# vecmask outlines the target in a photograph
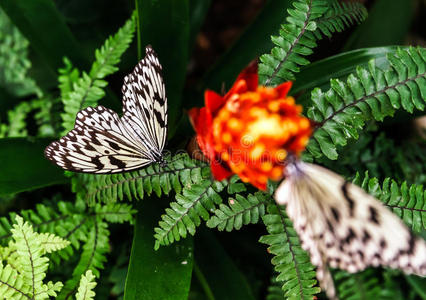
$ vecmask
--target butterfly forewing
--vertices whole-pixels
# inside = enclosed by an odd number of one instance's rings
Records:
[[[125,77],[122,89],[123,97],[123,118],[132,128],[141,139],[145,139],[153,151],[161,153],[166,141],[167,131],[167,100],[165,92],[165,87],[161,73],[162,68],[153,49],[147,46],[145,59],[140,62],[134,69],[132,73]]]
[[[383,266],[400,269],[407,273],[412,273],[426,277],[426,244],[424,240],[414,236],[398,217],[385,207],[376,199],[357,186],[347,182],[340,176],[324,168],[310,164],[298,162],[289,166],[289,175],[278,188],[275,197],[278,203],[286,205],[286,209],[302,242],[303,248],[310,252],[312,263],[317,266],[317,276],[321,285],[330,298],[335,298],[334,286],[327,265],[345,270],[349,272],[356,272],[364,269],[369,266]]]
[[[89,107],[80,111],[77,115],[74,129],[58,141],[52,143],[45,150],[46,157],[64,169],[78,172],[95,173],[116,173],[136,169],[162,159],[162,152],[165,144],[167,132],[167,102],[163,80],[161,74],[161,66],[155,53],[149,45],[146,49],[146,57],[138,63],[133,72],[125,78],[123,88],[123,114],[121,118],[113,111],[101,106],[95,108]]]

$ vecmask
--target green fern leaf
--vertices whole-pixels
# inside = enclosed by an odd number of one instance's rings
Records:
[[[91,229],[87,237],[87,241],[83,247],[83,251],[78,264],[74,270],[71,278],[66,282],[57,299],[59,300],[68,298],[77,291],[81,276],[87,272],[87,270],[91,270],[99,278],[99,269],[103,268],[103,265],[106,260],[105,256],[109,249],[109,232],[107,228],[107,224],[101,221],[99,217],[92,222]]]
[[[61,114],[63,122],[62,123],[64,130],[62,135],[64,135],[73,128],[76,115],[79,111],[89,106],[96,106],[98,100],[102,98],[105,94],[103,89],[108,83],[102,79],[118,70],[116,66],[120,60],[121,56],[129,46],[132,40],[135,28],[135,18],[134,14],[115,35],[107,39],[102,47],[94,53],[96,59],[91,68],[89,74],[82,72],[81,76],[75,83],[75,78],[65,79],[62,75],[60,84],[65,113]],[[63,72],[67,76],[74,76],[78,73],[72,69],[72,67],[66,65]],[[74,82],[72,91],[66,92],[69,88],[70,82]]]
[[[7,264],[5,267],[0,261],[0,294],[3,299],[12,299],[17,300],[26,299],[30,299],[28,295],[31,290],[31,286],[27,284],[20,274],[17,273],[19,272]]]
[[[37,233],[34,232],[31,226],[27,223],[18,215],[16,218],[16,223],[13,227],[12,232],[13,237],[15,240],[16,251],[19,257],[19,265],[18,267],[23,278],[27,282],[31,282],[31,295],[35,295],[37,291],[42,290],[42,282],[46,275],[49,259],[42,256],[43,251],[43,247]]]
[[[310,262],[309,254],[302,249],[298,236],[293,227],[291,222],[287,216],[284,208],[273,203],[268,205],[267,210],[268,213],[262,218],[269,234],[261,237],[259,242],[269,245],[268,252],[274,255],[272,262],[274,269],[278,272],[277,281],[283,281],[282,288],[287,299],[314,299],[314,295],[319,293],[321,290],[317,285],[315,268]]]
[[[329,6],[328,10],[319,18],[315,21],[317,25],[317,29],[313,32],[317,40],[319,40],[324,36],[331,37],[333,32],[342,32],[345,28],[349,27],[355,23],[359,24],[365,20],[368,14],[367,10],[361,3],[357,2],[340,2],[336,0],[332,0]]]
[[[27,296],[28,299],[45,299],[51,296],[56,296],[56,292],[62,288],[62,283],[59,282],[55,283],[49,282],[43,285],[43,279],[45,278],[49,260],[48,258],[43,256],[47,250],[51,252],[68,245],[65,241],[52,235],[41,235],[34,232],[32,226],[27,222],[24,223],[24,219],[19,216],[15,217],[16,222],[11,230],[14,241],[9,243],[9,248],[15,248],[16,256],[11,257],[19,274],[24,282],[30,286],[30,290]]]
[[[150,195],[153,191],[159,198],[163,193],[168,194],[172,189],[177,193],[181,192],[183,186],[189,186],[200,181],[204,178],[210,177],[209,168],[206,164],[199,161],[191,159],[187,154],[179,154],[168,160],[170,162],[164,168],[155,163],[147,167],[132,172],[128,172],[110,175],[85,175],[85,177],[80,176],[76,180],[82,179],[88,183],[82,185],[80,190],[77,186],[77,181],[75,191],[77,191],[79,197],[90,203],[97,201],[108,202],[118,201],[116,199],[123,200],[125,196],[129,199],[143,199],[145,195]]]
[[[116,223],[131,222],[133,219],[132,215],[138,211],[134,210],[131,205],[126,204],[110,203],[104,205],[96,204],[95,209],[96,215],[100,217],[106,221],[110,223]]]
[[[289,16],[286,18],[288,24],[283,25],[278,36],[272,36],[271,40],[277,46],[272,49],[270,54],[265,54],[260,57],[259,71],[258,69],[260,83],[267,85],[275,85],[287,80],[295,80],[294,73],[299,72],[299,65],[306,65],[310,62],[303,57],[311,54],[314,47],[316,47],[315,37],[312,31],[315,31],[316,27],[315,20],[322,16],[328,7],[326,1],[297,0],[293,2],[294,9],[288,9]]]
[[[360,185],[365,190],[380,200],[397,215],[415,232],[419,233],[426,229],[426,192],[422,185],[418,185],[414,184],[409,186],[404,181],[400,186],[393,179],[387,178],[384,180],[382,185],[379,184],[379,180],[376,178],[369,178],[367,171],[363,179],[362,180],[358,172],[354,179],[354,183]]]
[[[50,233],[40,233],[42,234],[38,234],[39,240],[40,238],[41,245],[44,251],[43,253],[51,253],[63,249],[69,245],[70,243],[69,241],[65,240],[60,237]]]
[[[155,228],[155,232],[154,236],[156,240],[155,245],[156,250],[162,245],[169,245],[175,241],[179,241],[181,237],[185,238],[188,232],[194,236],[197,227],[201,224],[201,219],[207,221],[210,217],[209,212],[213,211],[216,205],[221,203],[222,199],[218,193],[222,191],[225,186],[223,182],[205,180],[197,184],[194,184],[183,190],[181,194],[176,194],[176,202],[171,202],[170,207],[165,210],[166,214],[162,215],[162,219],[159,223],[159,227]]]
[[[32,64],[29,58],[29,52],[30,46],[29,42],[25,37],[11,21],[2,9],[0,9],[0,85],[11,94],[17,97],[23,97],[32,94],[42,95],[42,92],[33,79],[28,76]]]
[[[91,270],[89,270],[81,277],[80,284],[78,289],[78,293],[76,295],[76,300],[90,300],[94,299],[95,293],[93,290],[96,286],[97,284],[95,281],[95,276],[93,275]]]
[[[382,287],[380,286],[378,278],[377,270],[371,269],[364,270],[365,271],[353,274],[348,273],[340,270],[334,273],[333,276],[335,283],[337,287],[337,291],[340,299],[362,300],[365,299],[380,299],[380,295]]]
[[[334,160],[338,157],[336,145],[345,146],[349,138],[358,139],[358,131],[362,129],[366,121],[371,119],[382,121],[385,116],[393,115],[396,110],[402,108],[411,113],[416,109],[423,110],[425,106],[426,92],[426,51],[422,48],[409,48],[408,50],[398,49],[396,53],[386,56],[391,67],[385,72],[376,67],[374,61],[370,61],[368,70],[358,66],[355,74],[348,75],[347,84],[335,78],[330,81],[331,87],[326,93],[317,88],[312,91],[313,106],[308,111],[308,117],[318,123],[316,130],[307,147],[310,154],[317,158],[324,155]]]
[[[218,209],[215,210],[215,215],[210,218],[207,223],[207,227],[213,228],[217,227],[218,231],[223,231],[224,229],[229,232],[235,229],[238,230],[244,225],[258,223],[259,219],[265,215],[265,205],[271,201],[271,197],[263,192],[258,192],[254,194],[249,194],[246,198],[238,194],[233,198],[229,198],[228,205],[220,204]]]
[[[268,286],[266,300],[282,300],[286,299],[284,293],[282,289],[282,285],[278,280],[277,282],[276,276],[275,276],[271,278],[271,284]]]
[[[69,93],[73,91],[74,84],[76,84],[80,77],[80,72],[77,68],[73,67],[73,65],[71,61],[66,57],[63,58],[64,66],[64,67],[58,69],[59,74],[58,79],[61,98],[65,98]]]
[[[63,285],[61,282],[52,283],[51,281],[46,284],[42,285],[42,287],[40,291],[38,291],[34,298],[34,300],[41,300],[50,298],[49,296],[57,297],[57,292],[58,292],[62,289]]]

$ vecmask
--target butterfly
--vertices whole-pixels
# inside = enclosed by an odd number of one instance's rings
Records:
[[[74,128],[65,136],[46,147],[45,156],[63,169],[79,172],[90,173],[117,173],[140,168],[154,162],[164,165],[165,161],[162,153],[166,142],[167,132],[167,101],[164,82],[161,74],[162,68],[157,56],[151,46],[146,46],[146,56],[135,67],[133,71],[124,78],[124,83],[122,87],[123,101],[123,114],[120,118],[117,113],[103,106],[89,107],[82,110],[77,114]]]
[[[319,166],[294,160],[286,166],[286,178],[277,189],[274,196],[278,204],[285,204],[287,212],[302,243],[302,247],[310,253],[311,261],[317,268],[317,277],[320,285],[330,299],[337,299],[336,293],[331,274],[327,267],[343,269],[351,273],[362,270],[369,266],[382,266],[400,269],[407,273],[411,273],[421,276],[426,276],[426,242],[412,233],[401,220],[376,199],[357,186],[346,181],[340,176],[331,171]]]

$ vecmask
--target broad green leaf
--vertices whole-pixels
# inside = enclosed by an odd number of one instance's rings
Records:
[[[377,0],[369,11],[369,15],[365,22],[352,34],[344,48],[344,50],[349,50],[368,47],[373,47],[402,44],[410,27],[414,11],[414,0]]]
[[[248,282],[244,275],[237,267],[217,240],[211,231],[201,230],[195,241],[195,258],[197,265],[205,280],[204,284],[207,284],[214,296],[214,299],[227,300],[243,299],[246,300],[254,300],[255,298]],[[196,277],[200,280],[200,276]]]
[[[192,47],[194,46],[196,39],[207,13],[209,8],[211,4],[211,0],[189,0],[190,27],[189,48],[189,54],[191,54]]]
[[[188,45],[190,28],[189,23],[189,0],[166,0],[150,1],[136,0],[136,5],[138,12],[139,25],[137,33],[138,35],[138,43],[140,55],[144,56],[144,47],[150,43],[158,55],[163,68],[163,73],[168,101],[168,109],[169,139],[176,129],[175,123],[181,116],[180,109],[182,98],[182,91],[185,81],[188,58]]]
[[[44,157],[43,151],[50,141],[49,139],[41,139],[31,140],[23,138],[6,138],[0,140],[0,195],[32,190],[38,188],[55,184],[59,184],[68,182],[67,178],[64,177],[62,169],[54,165]]]
[[[386,54],[396,52],[397,48],[396,46],[387,47],[367,48],[346,52],[320,60],[302,68],[300,72],[296,74],[296,79],[291,90],[291,94],[297,94],[302,91],[305,91],[304,95],[298,98],[298,102],[305,105],[310,98],[310,91],[317,86],[323,90],[330,88],[330,79],[335,78],[344,79],[350,74],[355,72],[357,66],[367,67],[368,63],[371,59],[376,59],[376,66],[384,69],[389,66],[386,59]]]
[[[144,299],[145,300],[184,300],[188,299],[188,295],[190,286],[192,272],[193,256],[192,238],[190,237],[166,247],[162,247],[157,251],[154,250],[154,228],[157,224],[161,210],[154,208],[155,203],[158,199],[146,199],[137,207],[138,211],[136,223],[134,227],[134,236],[130,260],[126,282],[124,300]]]

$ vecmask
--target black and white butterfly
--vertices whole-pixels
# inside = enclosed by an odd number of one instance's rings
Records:
[[[330,299],[337,299],[333,281],[328,266],[345,270],[349,272],[358,272],[369,266],[383,266],[398,269],[421,276],[426,276],[426,242],[421,238],[417,237],[405,226],[401,220],[376,199],[357,186],[346,181],[340,176],[322,167],[315,165],[296,161],[289,163],[286,167],[286,178],[277,189],[275,196],[277,203],[286,205],[286,210],[302,243],[302,247],[310,253],[311,261],[317,268],[317,278]]]
[[[164,82],[161,74],[162,67],[155,52],[151,47],[147,45],[145,58],[141,60],[130,74],[125,77],[122,89],[123,97],[123,114],[120,118],[116,112],[102,106],[88,107],[82,110],[77,114],[74,129],[61,139],[50,144],[45,150],[45,156],[63,169],[79,172],[92,173],[117,173],[140,168],[154,162],[165,164],[162,152],[166,142],[167,132],[167,101]]]

